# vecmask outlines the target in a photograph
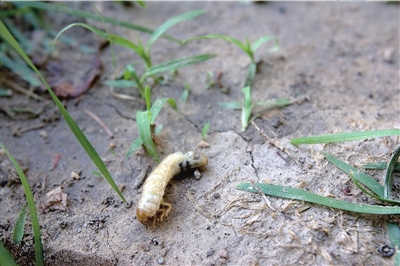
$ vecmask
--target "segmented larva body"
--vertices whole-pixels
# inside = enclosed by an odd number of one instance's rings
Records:
[[[144,183],[141,198],[140,198],[136,212],[137,219],[144,224],[149,224],[152,220],[154,223],[157,219],[157,212],[160,213],[159,221],[166,217],[171,209],[171,204],[163,202],[164,191],[169,181],[176,175],[183,170],[205,166],[208,162],[207,156],[199,152],[190,151],[184,154],[179,151],[168,156],[163,160],[153,172],[149,175]],[[160,209],[160,205],[167,206],[167,210]]]

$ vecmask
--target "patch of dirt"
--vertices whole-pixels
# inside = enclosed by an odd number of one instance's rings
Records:
[[[154,28],[173,16],[197,9],[207,10],[205,15],[173,27],[168,33],[181,39],[212,33],[224,34],[242,40],[247,36],[251,42],[264,35],[273,35],[279,38],[282,50],[271,55],[263,45],[256,53],[256,60],[262,62],[252,87],[252,100],[305,97],[305,101],[283,108],[269,110],[257,108],[253,111],[260,116],[253,122],[262,130],[290,152],[299,164],[273,146],[252,124],[241,134],[240,111],[223,109],[217,103],[243,100],[242,88],[250,61],[239,48],[221,40],[194,41],[182,46],[164,39],[158,40],[152,49],[152,60],[157,63],[194,54],[217,53],[218,57],[200,64],[182,68],[169,85],[153,87],[152,98],[173,97],[178,103],[178,113],[168,107],[162,111],[156,122],[163,125],[158,149],[162,158],[176,151],[200,150],[209,156],[209,164],[202,169],[202,178],[197,180],[189,175],[173,180],[167,187],[164,199],[173,206],[168,219],[154,227],[145,227],[136,220],[135,211],[141,192],[136,179],[157,166],[146,153],[136,153],[126,160],[125,155],[131,143],[138,135],[135,120],[135,112],[146,109],[143,103],[114,98],[103,81],[110,79],[117,68],[140,61],[139,57],[127,49],[115,47],[116,68],[112,68],[110,46],[97,54],[86,54],[77,49],[60,47],[57,56],[59,64],[71,65],[61,78],[72,81],[78,71],[87,71],[97,56],[102,60],[103,70],[99,82],[78,98],[65,101],[66,107],[103,159],[128,202],[124,204],[104,179],[92,174],[96,169],[62,119],[47,105],[16,93],[7,100],[2,99],[2,106],[12,107],[22,105],[41,109],[41,115],[16,119],[1,112],[1,141],[24,165],[38,207],[46,203],[46,193],[60,187],[67,196],[67,211],[39,211],[46,265],[284,265],[295,264],[318,265],[393,265],[393,259],[380,256],[378,249],[389,243],[385,226],[385,220],[399,221],[399,217],[388,217],[350,213],[307,203],[247,193],[235,189],[236,184],[242,182],[264,182],[301,188],[314,193],[353,202],[378,204],[354,187],[348,176],[327,162],[319,152],[324,150],[355,166],[372,161],[387,161],[399,144],[399,138],[389,137],[338,144],[292,146],[289,141],[294,137],[341,132],[388,129],[400,126],[399,61],[399,6],[382,3],[297,3],[271,2],[266,4],[209,2],[148,2],[146,8],[127,7],[107,2],[97,2],[98,7],[105,15]],[[12,230],[21,208],[25,202],[23,189],[2,153],[0,199],[0,237],[21,265],[34,265],[33,239],[30,224],[26,228],[22,246],[15,246],[11,240]],[[222,71],[221,82],[230,88],[228,95],[215,86],[206,91],[206,76],[208,71]],[[78,43],[92,44],[95,49],[101,41],[90,33],[74,28],[66,32],[67,36],[75,36]],[[208,120],[212,124],[206,140],[211,146],[203,150],[196,147],[201,138],[201,129]],[[138,35],[145,40],[150,36],[111,26],[110,31],[133,40]],[[113,139],[86,113],[85,108],[99,116],[112,131]],[[187,103],[178,101],[186,82],[191,86]],[[71,17],[59,15],[63,22],[54,22],[58,30],[71,22]],[[368,172],[383,184],[384,172]],[[32,128],[19,134],[12,133],[18,128]],[[123,90],[138,98],[138,92]],[[108,148],[110,144],[115,145],[114,154]],[[71,178],[72,171],[80,175]]]

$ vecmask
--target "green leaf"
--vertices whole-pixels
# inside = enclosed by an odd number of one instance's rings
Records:
[[[182,93],[180,97],[180,99],[182,102],[186,102],[189,96],[190,90],[185,88]]]
[[[365,169],[378,170],[385,170],[387,167],[387,163],[385,162],[377,162],[373,163],[368,163],[361,166],[361,167]],[[400,163],[396,163],[395,166],[395,171],[400,171]]]
[[[283,98],[277,98],[279,99],[275,99],[264,101],[266,100],[258,101],[254,104],[258,106],[263,106],[268,108],[272,108],[281,107],[287,106],[291,104],[291,101],[287,99]]]
[[[323,153],[327,160],[346,173],[349,174],[353,172],[356,179],[361,183],[380,197],[384,197],[384,187],[375,180],[370,176],[357,169],[350,165],[338,159],[333,156],[326,153]]]
[[[152,115],[150,123],[153,124],[154,124],[155,120],[159,113],[162,108],[167,101],[171,107],[176,111],[177,111],[177,105],[174,99],[172,98],[163,98],[161,99],[157,99],[153,104],[151,107],[150,111]]]
[[[242,109],[242,114],[241,118],[242,126],[242,132],[244,132],[248,126],[252,110],[254,106],[251,102],[251,88],[252,87],[248,86],[242,89],[243,94],[244,92],[245,100],[244,105]]]
[[[107,80],[103,82],[109,86],[124,88],[128,88],[132,87],[137,88],[137,83],[133,81],[127,80]]]
[[[149,40],[147,44],[146,49],[149,50],[156,40],[162,35],[171,27],[181,22],[189,20],[194,18],[207,12],[203,10],[198,10],[196,11],[191,11],[171,18],[164,23],[158,28],[154,31]]]
[[[202,62],[210,59],[216,57],[216,55],[214,54],[201,54],[203,55],[191,56],[182,58],[169,61],[152,67],[148,69],[147,70],[145,74],[146,76],[150,76],[164,72],[169,71],[171,71],[185,66]]]
[[[381,215],[400,214],[400,207],[394,206],[382,206],[353,203],[322,196],[302,190],[294,188],[269,184],[259,183],[252,184],[250,183],[240,183],[236,185],[236,189],[240,190],[247,191],[254,193],[258,193],[258,190],[254,188],[256,186],[266,195],[309,202],[343,210],[355,212],[373,214],[377,215]]]
[[[43,266],[43,250],[41,236],[39,221],[37,214],[37,211],[34,200],[33,195],[26,177],[17,161],[16,161],[12,155],[4,145],[0,141],[0,146],[6,153],[13,164],[18,173],[20,179],[23,186],[25,195],[27,200],[30,214],[34,237],[35,249],[36,265]],[[0,21],[0,26],[5,25]],[[0,31],[3,33],[5,31]]]
[[[300,138],[295,138],[291,140],[291,144],[295,145],[304,144],[315,144],[326,143],[341,142],[358,140],[362,140],[370,138],[382,137],[387,136],[400,136],[400,129],[392,129],[388,130],[367,131],[363,132],[353,132],[333,134],[329,134],[317,136],[304,137]]]
[[[207,122],[204,126],[201,132],[201,136],[204,141],[205,139],[205,137],[208,131],[210,126],[210,122]]]
[[[253,82],[256,72],[256,65],[255,63],[251,63],[248,68],[248,72],[247,73],[245,82],[245,86],[251,86]]]
[[[138,0],[134,1],[142,7],[146,7],[145,1]]]
[[[142,82],[139,78],[134,67],[131,65],[127,65],[126,67],[126,71],[125,73],[129,74],[130,77],[133,78],[136,84],[136,86],[139,90],[140,93],[142,97],[145,97],[145,88],[143,88],[143,86]]]
[[[395,261],[393,265],[400,265],[400,251],[399,253],[400,247],[400,228],[398,223],[394,222],[388,222],[390,221],[386,222],[386,227],[390,241],[391,245],[397,250],[395,256],[394,261]]]
[[[139,132],[140,137],[143,141],[143,143],[151,157],[156,161],[159,163],[159,158],[158,153],[153,142],[152,136],[151,134],[149,116],[149,111],[138,111],[136,114],[137,127]]]
[[[397,163],[400,156],[400,148],[399,146],[393,155],[388,165],[387,171],[384,184],[384,198],[391,199],[392,199],[392,181],[393,175],[395,168],[396,163]]]
[[[108,23],[119,26],[122,26],[134,30],[152,34],[154,32],[152,29],[137,25],[124,21],[122,21],[108,17],[103,16],[102,19],[96,14],[76,9],[71,8],[64,5],[44,3],[44,2],[33,1],[17,2],[19,1],[13,3],[14,5],[22,7],[30,6],[35,8],[44,9],[48,11],[58,12],[75,16],[94,20],[99,21],[103,20]],[[176,42],[181,43],[181,41],[168,35],[163,35],[163,37]]]
[[[22,31],[17,27],[14,24],[10,19],[3,19],[2,18],[3,22],[20,44],[28,54],[32,51],[33,46],[31,42],[28,38],[26,38]]]
[[[372,197],[378,200],[391,203],[398,205],[400,205],[400,201],[393,200],[380,197],[375,195],[376,194],[371,193],[362,187],[362,186],[357,180],[355,177],[353,172],[350,172],[350,176],[354,184],[363,192],[371,197]]]
[[[147,111],[149,111],[151,107],[151,97],[150,90],[149,86],[146,86],[145,89],[145,95],[146,107]],[[150,115],[152,114],[150,111]]]
[[[99,156],[96,151],[73,119],[69,114],[63,105],[51,89],[50,87],[39,71],[26,54],[18,43],[13,37],[8,30],[0,20],[0,31],[2,34],[3,39],[7,41],[18,53],[25,61],[38,75],[45,86],[51,97],[57,106],[60,112],[77,139],[88,155],[101,172],[112,187],[125,203],[125,200],[117,185],[115,183],[108,170]]]
[[[25,224],[26,218],[26,205],[24,205],[21,210],[15,225],[13,232],[13,236],[12,236],[14,243],[19,244],[22,240],[24,233]]]
[[[197,40],[210,39],[221,39],[232,43],[236,45],[242,49],[242,50],[248,54],[248,53],[252,51],[248,51],[246,45],[240,41],[236,39],[224,35],[216,34],[210,34],[208,35],[195,37],[187,39],[182,42],[184,44],[189,41]]]
[[[0,259],[1,265],[14,266],[18,266],[18,265],[14,260],[10,253],[4,246],[2,241],[0,241]]]
[[[254,52],[264,43],[268,41],[272,40],[275,42],[275,46],[268,51],[273,52],[274,52],[279,50],[280,46],[279,39],[273,36],[265,36],[261,37],[257,40],[251,45],[251,50]]]
[[[41,84],[40,80],[36,77],[34,72],[19,60],[13,60],[3,53],[0,52],[1,64],[3,65],[19,76],[19,77],[27,82],[34,87],[39,87]]]
[[[222,102],[218,103],[219,106],[229,109],[241,109],[242,107],[242,103],[238,102],[239,101],[236,101],[232,102]]]
[[[58,33],[53,42],[53,46],[56,41],[60,35],[69,29],[76,26],[80,26],[85,28],[91,31],[95,34],[113,43],[130,49],[134,51],[139,55],[140,55],[142,58],[145,53],[143,49],[142,50],[140,46],[136,45],[128,40],[117,35],[111,34],[109,34],[94,27],[84,23],[72,23],[64,28]]]
[[[131,144],[131,145],[128,150],[127,155],[126,153],[126,158],[130,157],[131,155],[143,145],[143,141],[140,136]]]

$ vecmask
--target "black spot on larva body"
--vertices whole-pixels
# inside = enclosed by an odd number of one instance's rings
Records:
[[[185,171],[191,168],[191,166],[190,161],[187,160],[179,163],[179,168],[180,166],[181,171]]]
[[[181,171],[185,170],[186,167],[185,162],[181,162],[180,161],[179,166],[181,170]]]

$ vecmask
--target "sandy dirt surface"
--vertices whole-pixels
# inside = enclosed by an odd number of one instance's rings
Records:
[[[95,3],[104,15],[155,28],[171,17],[191,10],[204,9],[206,14],[171,28],[167,33],[181,39],[213,33],[224,34],[244,41],[247,36],[252,41],[269,34],[279,38],[282,50],[271,55],[267,44],[256,51],[256,59],[260,64],[252,87],[253,101],[276,98],[305,99],[282,109],[253,109],[258,117],[250,127],[241,133],[240,111],[224,109],[217,103],[243,100],[242,88],[250,60],[237,46],[220,40],[193,41],[181,46],[165,39],[159,39],[151,50],[154,63],[197,54],[216,53],[217,57],[200,64],[182,68],[168,85],[157,85],[152,90],[152,98],[171,97],[178,101],[178,113],[167,106],[155,121],[163,125],[158,148],[161,159],[176,151],[198,150],[208,155],[210,163],[201,170],[202,177],[197,181],[191,173],[171,181],[166,189],[164,200],[172,204],[172,210],[167,220],[152,227],[145,227],[135,218],[135,210],[141,194],[138,178],[158,166],[142,149],[127,159],[125,155],[131,143],[138,136],[135,119],[136,111],[145,109],[144,103],[114,98],[104,82],[127,64],[140,62],[140,58],[125,48],[115,47],[116,67],[112,67],[110,46],[99,55],[104,68],[100,79],[89,91],[78,98],[65,101],[66,107],[103,159],[128,202],[124,204],[104,178],[93,175],[96,169],[63,120],[52,106],[17,93],[1,103],[5,107],[26,106],[32,109],[44,108],[38,117],[21,116],[13,119],[1,112],[1,141],[24,166],[37,203],[47,265],[393,265],[393,259],[380,256],[378,249],[390,243],[384,224],[388,219],[399,222],[399,218],[356,214],[302,202],[258,195],[236,190],[235,185],[241,182],[263,182],[300,188],[318,194],[352,202],[378,204],[374,200],[362,194],[352,183],[348,176],[327,162],[320,152],[325,151],[357,167],[370,161],[387,161],[399,144],[399,138],[389,137],[337,144],[292,146],[289,141],[295,137],[342,132],[388,129],[400,126],[399,67],[399,6],[382,3],[294,3],[273,2],[264,4],[236,2],[148,2],[146,8],[122,6],[114,3]],[[23,188],[5,155],[1,153],[0,222],[0,237],[21,265],[34,265],[32,226],[28,223],[22,246],[16,246],[11,243],[12,230],[20,210],[25,202]],[[74,48],[58,47],[52,59],[64,69],[62,80],[74,80],[90,69],[97,56]],[[60,186],[67,195],[66,211],[48,211],[44,206],[47,193]],[[96,48],[102,41],[84,29],[74,28],[66,32],[82,44]],[[223,73],[221,81],[229,89],[228,94],[216,86],[207,90],[206,76],[209,71]],[[84,20],[60,14],[49,17],[58,31],[69,23]],[[148,35],[118,27],[110,26],[112,32],[133,40],[139,36],[146,41]],[[110,139],[97,123],[85,113],[85,108],[98,115],[113,132],[114,138]],[[207,138],[210,148],[197,148],[205,122],[212,123]],[[299,164],[271,144],[261,131],[291,153]],[[188,102],[178,100],[187,82],[190,86]],[[369,171],[382,184],[385,172]],[[17,130],[42,124],[41,128],[17,134]],[[118,89],[140,99],[137,91]],[[75,7],[92,8],[86,3],[72,3]],[[79,179],[71,178],[71,172],[81,173]],[[53,159],[59,155],[59,161],[53,170]],[[108,149],[111,142],[115,146],[114,153]]]

